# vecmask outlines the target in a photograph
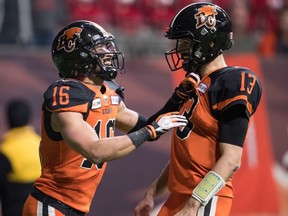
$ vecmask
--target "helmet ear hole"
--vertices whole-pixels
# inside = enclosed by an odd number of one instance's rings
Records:
[[[226,36],[225,42],[223,46],[223,50],[227,50],[231,48],[234,43],[234,42],[233,38],[232,40],[230,36],[226,35],[225,38]]]
[[[89,74],[94,71],[92,70],[95,70],[96,66],[97,65],[93,62],[89,62],[85,67],[86,72]]]

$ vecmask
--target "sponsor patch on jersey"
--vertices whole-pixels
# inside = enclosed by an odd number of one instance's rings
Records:
[[[119,96],[115,95],[111,95],[111,104],[116,105],[118,105],[120,103],[120,99]]]
[[[93,100],[92,104],[92,108],[90,109],[97,109],[101,107],[102,106],[101,101],[101,99],[99,98],[97,98]]]
[[[208,86],[204,83],[200,83],[197,89],[202,93],[204,94],[208,88]]]

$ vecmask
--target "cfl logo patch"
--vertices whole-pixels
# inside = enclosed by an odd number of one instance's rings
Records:
[[[203,93],[203,94],[207,91],[208,87],[205,83],[201,83],[197,86],[199,87],[197,88],[199,92]]]
[[[206,5],[198,9],[198,13],[195,14],[194,17],[197,21],[196,25],[196,29],[198,29],[203,26],[205,25],[208,29],[212,29],[215,27],[216,23],[216,15],[218,14],[216,8],[216,7],[210,5]]]

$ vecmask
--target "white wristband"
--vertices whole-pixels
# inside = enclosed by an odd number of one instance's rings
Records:
[[[199,184],[195,187],[192,193],[192,197],[198,200],[201,204],[205,206],[214,195],[225,186],[226,183],[224,179],[214,171],[209,171]]]

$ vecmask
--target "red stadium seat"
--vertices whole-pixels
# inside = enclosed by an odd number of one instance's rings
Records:
[[[168,26],[171,20],[176,13],[177,11],[176,2],[178,1],[174,0],[142,0],[142,2],[146,19],[146,21],[148,25],[161,31],[165,31],[166,26]]]
[[[92,21],[104,26],[106,25],[110,25],[112,22],[112,18],[104,6],[104,5],[101,0],[67,0],[68,10],[69,8],[70,14],[70,20],[72,21],[79,20],[83,19]]]

